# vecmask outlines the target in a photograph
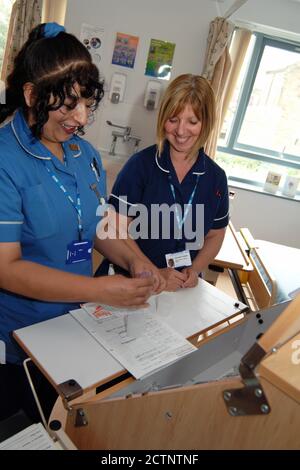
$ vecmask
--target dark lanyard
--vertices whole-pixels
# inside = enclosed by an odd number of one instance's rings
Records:
[[[189,200],[183,216],[183,218],[180,218],[176,201],[175,189],[172,183],[170,182],[169,182],[171,190],[175,204],[175,212],[178,226],[179,230],[181,230],[186,220],[188,214],[190,210],[195,194],[198,184],[200,175],[197,175],[197,178],[196,183],[192,192],[189,198]]]
[[[83,226],[82,221],[82,217],[81,202],[80,195],[77,182],[75,177],[76,193],[76,203],[74,200],[68,192],[64,186],[50,169],[46,166],[46,168],[51,177],[61,190],[64,194],[65,196],[70,202],[75,210],[77,214],[78,220],[78,227],[79,241],[82,241]],[[65,157],[64,160],[65,162]]]

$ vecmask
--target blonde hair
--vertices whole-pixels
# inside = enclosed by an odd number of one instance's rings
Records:
[[[186,105],[191,105],[192,109],[196,116],[202,123],[201,131],[199,137],[191,150],[191,154],[197,152],[206,142],[214,126],[216,113],[215,108],[215,97],[213,89],[207,80],[199,75],[187,74],[183,74],[174,79],[168,86],[163,96],[158,116],[157,125],[157,132],[156,132],[158,156],[160,156],[163,150],[165,139],[165,124],[168,119],[177,115],[184,109]]]

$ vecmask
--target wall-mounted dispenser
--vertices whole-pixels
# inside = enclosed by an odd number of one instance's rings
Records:
[[[161,83],[157,81],[153,80],[150,80],[147,85],[144,102],[144,106],[149,110],[152,110],[157,108],[159,102],[161,90]]]
[[[109,95],[109,99],[110,99],[112,103],[116,104],[124,100],[124,97],[126,85],[126,80],[127,76],[125,74],[121,73],[114,73],[111,81],[111,85]]]

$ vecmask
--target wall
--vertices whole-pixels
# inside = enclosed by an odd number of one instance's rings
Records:
[[[300,248],[300,202],[285,199],[273,196],[235,188],[230,188],[236,193],[231,208],[231,220],[236,228],[248,227],[255,239],[262,239],[298,248]]]
[[[233,14],[231,18],[232,21],[242,21],[266,28],[270,28],[279,33],[282,31],[290,33],[300,34],[300,25],[299,21],[300,13],[300,3],[293,0],[249,0]],[[233,0],[226,0],[219,3],[220,15],[224,14],[234,2]]]
[[[87,133],[87,137],[98,149],[110,149],[112,127],[107,126],[106,120],[131,126],[135,134],[142,138],[141,147],[153,144],[155,132],[156,111],[148,111],[143,106],[144,91],[149,78],[144,75],[145,63],[151,38],[160,39],[176,43],[173,65],[172,78],[184,72],[201,73],[205,53],[209,22],[217,15],[224,14],[233,3],[233,0],[226,0],[218,3],[212,0],[150,0],[89,0],[85,3],[81,0],[69,0],[66,15],[66,23],[67,30],[79,36],[82,22],[105,27],[105,49],[101,63],[101,70],[105,77],[108,86],[114,71],[119,71],[127,74],[127,85],[125,102],[117,105],[111,104],[106,97],[101,104],[97,119]],[[240,189],[235,191],[236,195],[232,220],[237,228],[244,226],[249,227],[255,237],[300,248],[300,230],[299,203]],[[300,3],[289,0],[249,0],[233,16],[231,20],[259,25],[262,30],[266,25],[270,31],[283,30],[282,36],[291,31],[295,36],[300,34]],[[140,40],[134,70],[111,65],[111,61],[116,31],[139,36]],[[121,154],[130,154],[132,149],[129,143],[124,144],[118,143],[117,152]]]
[[[210,0],[188,0],[188,9],[187,3],[180,0],[124,0],[89,0],[85,3],[80,0],[69,0],[65,23],[68,31],[79,36],[82,22],[105,27],[105,49],[101,62],[101,71],[105,77],[108,91],[112,75],[114,71],[125,73],[127,77],[126,97],[124,103],[112,104],[108,99],[108,92],[101,106],[97,122],[87,135],[98,148],[107,150],[110,146],[112,128],[106,124],[106,120],[123,125],[129,125],[135,134],[142,138],[141,147],[145,147],[154,143],[156,115],[157,111],[148,111],[143,105],[144,96],[146,85],[151,78],[144,75],[145,66],[151,38],[164,40],[176,43],[173,65],[172,78],[184,72],[200,73],[202,69],[209,23],[216,15],[217,11],[215,3]],[[116,32],[122,32],[140,37],[134,69],[111,65],[111,61]],[[130,154],[132,150],[129,143],[123,144],[118,142],[117,151],[121,154]],[[162,87],[166,87],[166,82],[161,79]]]

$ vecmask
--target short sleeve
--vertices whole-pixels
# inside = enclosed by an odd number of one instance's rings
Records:
[[[214,219],[212,229],[218,229],[223,228],[227,226],[229,222],[229,204],[228,187],[226,173],[223,171],[217,187],[217,193],[220,200],[216,214]]]
[[[141,203],[145,186],[145,170],[143,167],[142,157],[138,154],[136,154],[127,162],[118,175],[111,192],[109,199],[109,204],[113,206],[118,213],[126,215],[131,207],[135,207],[140,203]]]
[[[22,212],[22,201],[21,196],[10,177],[4,169],[0,168],[0,242],[15,242],[20,241],[21,237],[22,226],[24,218]]]

